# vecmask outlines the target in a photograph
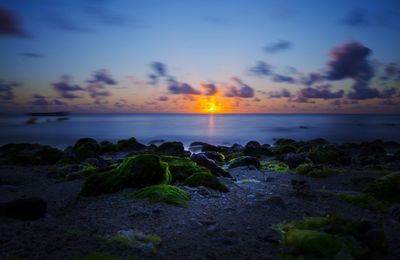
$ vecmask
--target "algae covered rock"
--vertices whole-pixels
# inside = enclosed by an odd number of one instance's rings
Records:
[[[195,154],[191,155],[190,159],[197,163],[197,164],[202,166],[206,168],[211,171],[214,175],[227,177],[231,177],[230,174],[217,165],[213,160],[206,157],[205,154],[201,153],[197,154]]]
[[[132,137],[128,139],[119,140],[117,143],[118,149],[121,151],[131,151],[140,150],[146,147],[142,144],[137,141],[136,138]]]
[[[0,147],[0,160],[5,164],[28,165],[48,165],[57,163],[61,158],[63,156],[63,152],[55,148],[45,145],[34,144],[22,143],[16,144],[8,144]]]
[[[100,146],[95,139],[91,138],[83,138],[78,140],[75,144],[72,149],[72,152],[75,157],[78,161],[83,161],[89,158],[96,158],[99,156],[100,150]]]
[[[328,177],[333,175],[338,174],[338,171],[334,169],[330,168],[320,165],[313,165],[306,163],[304,163],[299,165],[296,169],[296,174],[306,176],[320,178]]]
[[[197,164],[197,163],[193,161],[188,158],[185,158],[173,156],[162,156],[160,157],[162,161],[168,163],[172,179],[172,182],[183,181],[187,179],[187,178],[196,173],[206,173],[211,174],[211,172],[206,168]]]
[[[184,148],[183,143],[179,142],[166,142],[157,147],[157,152],[162,154],[175,156],[179,156],[184,154]]]
[[[137,199],[144,199],[148,200],[152,202],[161,202],[174,205],[183,207],[187,207],[189,200],[190,202],[190,197],[188,193],[174,186],[165,184],[156,185],[143,188],[131,194],[126,195],[128,198]]]
[[[378,179],[368,184],[368,186],[362,191],[373,196],[377,199],[393,203],[400,203],[400,172],[395,172],[390,174],[389,174]]]
[[[272,156],[273,154],[273,152],[267,146],[263,145],[263,146],[259,143],[256,141],[251,141],[246,144],[244,149],[243,152],[246,155],[258,157],[262,155],[267,156]]]
[[[112,193],[128,187],[136,188],[140,188],[153,185],[170,183],[171,178],[167,163],[161,161],[158,156],[149,154],[143,154],[125,158],[121,164],[114,169],[104,172],[91,175],[88,177],[82,188],[81,195],[86,196],[94,196],[106,193]]]
[[[189,186],[194,187],[202,186],[210,188],[224,192],[228,192],[229,190],[226,186],[219,181],[218,178],[213,175],[205,173],[196,173],[189,177],[184,183]]]
[[[229,163],[228,168],[233,169],[231,168],[235,168],[243,166],[253,166],[259,169],[261,165],[259,160],[257,158],[250,156],[242,156],[235,159],[234,159]]]

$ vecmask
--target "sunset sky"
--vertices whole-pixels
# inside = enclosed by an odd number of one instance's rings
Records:
[[[49,111],[145,113],[400,113],[400,15],[400,0],[325,1],[213,0],[64,0],[0,0],[0,113],[23,113],[31,111]]]

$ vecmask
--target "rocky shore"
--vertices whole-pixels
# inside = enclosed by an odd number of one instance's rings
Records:
[[[144,145],[132,138],[114,143],[84,138],[64,150],[37,144],[10,144],[0,147],[0,259],[275,259],[279,258],[334,259],[400,259],[400,143],[378,141],[361,143],[333,144],[323,139],[304,141],[279,139],[273,144],[261,144],[252,140],[245,145],[219,146],[202,142],[193,142],[187,151],[181,142]]]

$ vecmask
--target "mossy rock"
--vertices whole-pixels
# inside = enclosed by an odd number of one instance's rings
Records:
[[[109,153],[118,152],[119,150],[119,146],[116,144],[112,143],[108,141],[103,141],[100,143],[100,147],[101,153]]]
[[[282,234],[282,238],[281,245],[284,251],[284,258],[317,259],[323,258],[324,259],[368,259],[381,253],[385,250],[387,244],[382,229],[377,228],[375,223],[364,220],[349,220],[338,214],[334,214],[326,217],[306,218],[301,222],[292,222],[283,224],[275,225],[275,229]]]
[[[235,168],[243,166],[253,166],[259,169],[261,165],[259,160],[257,158],[250,156],[241,156],[243,157],[239,157],[231,161],[228,166],[229,169]]]
[[[180,156],[180,155],[184,154],[184,147],[182,142],[166,142],[157,147],[157,152],[161,154],[176,156]]]
[[[225,160],[228,161],[228,162],[233,160],[239,157],[245,156],[246,155],[242,152],[233,152],[225,154]]]
[[[400,203],[400,172],[396,172],[389,174],[369,183],[363,191],[364,192],[371,195],[377,199],[393,203]]]
[[[135,199],[143,199],[148,200],[152,202],[160,202],[174,205],[182,207],[187,207],[188,203],[190,200],[190,195],[186,192],[174,186],[165,184],[156,185],[143,188],[133,193],[127,195],[128,198]]]
[[[278,138],[275,142],[275,145],[280,146],[288,145],[296,143],[296,141],[292,139],[279,138],[279,140]]]
[[[375,210],[388,211],[390,208],[390,203],[384,201],[380,201],[373,197],[372,195],[360,193],[353,194],[347,193],[338,193],[334,195],[341,200],[346,202],[363,208]]]
[[[123,151],[133,151],[140,150],[146,147],[146,146],[140,143],[134,137],[130,137],[132,138],[120,140],[117,142],[118,150]]]
[[[128,187],[137,188],[160,184],[167,184],[171,182],[171,176],[168,167],[168,163],[162,162],[158,156],[149,154],[143,154],[125,158],[119,166],[112,170],[92,175],[88,177],[82,188],[81,195],[86,196],[94,196],[106,193],[112,193]]]
[[[311,161],[315,163],[328,164],[336,164],[340,161],[341,153],[337,150],[333,148],[323,148],[313,147],[307,154],[307,155],[311,160]]]
[[[219,181],[217,177],[209,173],[198,173],[194,174],[185,180],[184,184],[189,186],[194,187],[202,186],[221,191],[222,192],[228,192],[229,190],[226,186]]]
[[[338,174],[338,171],[334,169],[326,167],[320,165],[314,166],[310,164],[306,163],[304,163],[299,165],[296,169],[296,174],[311,177],[319,178],[323,178]]]
[[[274,153],[278,155],[281,155],[290,153],[294,153],[298,150],[297,149],[294,145],[288,144],[280,146],[279,146],[275,148]]]
[[[2,160],[4,164],[27,165],[49,165],[57,163],[63,156],[63,152],[55,148],[45,145],[34,144],[22,143],[17,144],[8,144],[0,147],[0,152]]]
[[[276,172],[289,172],[289,168],[287,164],[284,162],[269,161],[265,163],[262,163],[261,165],[261,169],[264,170]]]
[[[193,161],[188,158],[185,158],[173,156],[160,156],[161,160],[167,163],[168,162],[170,174],[171,172],[172,182],[174,183],[178,181],[184,181],[189,177],[194,174],[199,173],[206,173],[211,174],[211,173],[208,169],[204,167],[199,165]]]
[[[218,162],[223,162],[225,160],[225,156],[221,153],[213,151],[206,151],[208,152],[204,152],[204,155],[208,158]]]

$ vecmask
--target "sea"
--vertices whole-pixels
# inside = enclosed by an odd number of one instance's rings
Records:
[[[218,145],[245,144],[251,140],[271,144],[278,138],[291,138],[297,140],[308,140],[316,138],[323,138],[335,143],[373,141],[377,139],[400,142],[400,115],[348,115],[326,114],[71,114],[67,120],[58,120],[54,117],[41,117],[33,124],[27,124],[28,116],[21,115],[5,116],[0,116],[0,145],[11,143],[37,143],[50,145],[62,149],[73,144],[80,138],[91,137],[99,141],[106,140],[114,142],[118,140],[133,137],[145,144],[172,141],[181,141],[187,146],[194,141],[201,141]]]

